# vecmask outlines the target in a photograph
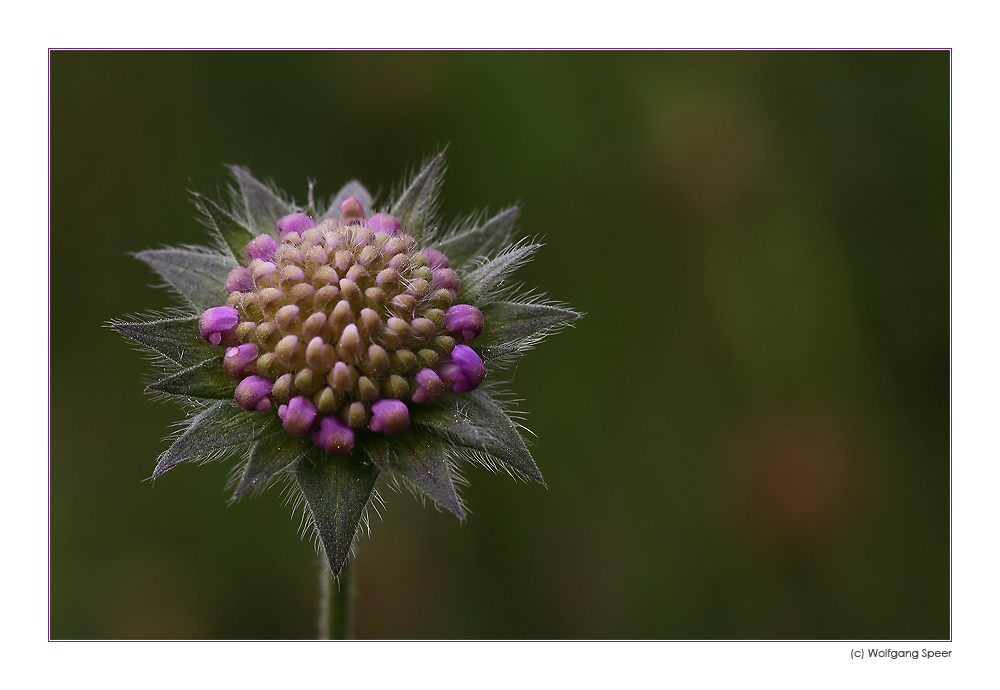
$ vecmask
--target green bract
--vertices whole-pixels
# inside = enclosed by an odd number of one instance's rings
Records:
[[[137,254],[179,294],[185,304],[172,315],[110,323],[119,333],[152,352],[165,371],[148,389],[184,400],[193,413],[153,470],[154,478],[180,463],[236,455],[243,459],[234,497],[283,477],[300,493],[334,576],[344,567],[379,475],[385,474],[463,518],[465,514],[455,487],[457,462],[470,461],[542,482],[542,476],[509,413],[497,399],[496,371],[549,333],[581,316],[576,312],[514,291],[504,283],[541,245],[510,240],[518,209],[510,208],[483,223],[469,221],[444,232],[434,220],[443,159],[439,154],[378,214],[366,189],[351,181],[325,206],[312,198],[302,208],[240,167],[231,168],[238,184],[228,210],[200,194],[195,196],[214,233],[214,247],[148,250]]]

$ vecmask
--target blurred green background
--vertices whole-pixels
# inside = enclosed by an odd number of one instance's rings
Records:
[[[51,57],[51,637],[56,638],[307,638],[315,636],[317,557],[276,489],[228,507],[224,487],[232,462],[177,468],[152,485],[146,480],[181,409],[143,394],[153,370],[118,335],[101,327],[108,319],[174,304],[151,271],[127,252],[168,244],[206,242],[187,189],[225,198],[226,163],[244,164],[303,201],[309,176],[324,196],[355,176],[384,197],[423,157],[448,144],[443,217],[520,202],[522,234],[544,236],[547,245],[519,277],[589,315],[520,360],[513,385],[537,437],[533,449],[550,489],[469,468],[466,523],[383,486],[386,507],[358,546],[357,635],[376,638],[949,638],[949,52],[461,52],[52,52]]]

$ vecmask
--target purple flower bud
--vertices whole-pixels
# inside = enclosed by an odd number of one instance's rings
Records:
[[[353,224],[363,224],[365,220],[365,212],[360,202],[355,197],[349,197],[340,205],[342,222],[346,225]]]
[[[449,260],[444,254],[439,251],[432,248],[422,250],[428,260],[428,264],[432,269],[449,267]]]
[[[327,376],[328,383],[337,391],[345,392],[351,389],[355,384],[355,377],[352,376],[350,367],[342,361],[337,361]]]
[[[459,284],[459,279],[456,273],[452,269],[446,268],[438,268],[433,270],[433,284],[435,289],[445,289],[457,291]]]
[[[408,428],[410,421],[408,410],[405,403],[396,399],[381,399],[371,405],[372,417],[368,427],[373,431],[384,433],[388,435],[400,433]]]
[[[417,383],[420,387],[412,396],[413,401],[419,403],[430,403],[436,401],[444,391],[444,384],[436,372],[428,368],[423,368],[415,377]]]
[[[305,273],[299,266],[291,265],[287,265],[282,269],[281,276],[281,282],[288,282],[297,283],[303,281],[305,278]]]
[[[252,291],[254,287],[250,271],[246,268],[241,266],[233,269],[229,274],[225,282],[225,289],[229,292],[247,292]]]
[[[273,386],[271,381],[260,376],[253,375],[244,379],[237,387],[234,394],[235,401],[243,408],[249,411],[262,411],[270,408],[271,402],[267,396],[271,393]]]
[[[293,232],[300,234],[309,229],[315,227],[315,223],[308,215],[301,213],[297,213],[282,217],[276,224],[280,236]]]
[[[329,454],[340,456],[348,456],[353,452],[355,436],[354,432],[350,427],[335,416],[324,416],[320,422],[320,428],[311,435],[312,440]]]
[[[479,309],[471,305],[459,304],[449,308],[445,315],[445,326],[450,331],[462,331],[465,340],[470,341],[482,333],[484,326],[484,317]]]
[[[453,390],[458,393],[470,391],[478,387],[485,377],[486,373],[485,366],[482,360],[476,352],[466,345],[456,345],[451,354],[452,360],[461,370],[467,379],[467,388],[460,389],[457,379],[455,388]]]
[[[399,279],[399,272],[392,268],[386,268],[379,272],[376,277],[376,285],[383,286],[387,284],[395,284]]]
[[[282,420],[284,429],[293,435],[299,437],[304,437],[310,430],[317,415],[317,410],[310,400],[302,396],[296,396],[291,399],[287,405],[281,405],[278,410],[278,416]]]
[[[201,316],[199,322],[201,335],[214,346],[220,344],[223,331],[233,328],[239,321],[238,312],[236,308],[225,306],[208,308]]]
[[[465,392],[469,390],[469,382],[468,378],[459,366],[451,360],[439,366],[437,372],[442,381],[443,386],[446,391]]]
[[[253,278],[258,279],[271,274],[278,270],[274,262],[259,260],[261,259],[253,259],[250,264],[250,271]]]
[[[266,234],[261,234],[249,243],[246,248],[247,252],[251,258],[258,259],[268,262],[273,261],[278,245],[274,238]]]
[[[382,232],[391,235],[398,235],[401,229],[401,224],[399,220],[392,216],[385,213],[376,213],[366,223],[367,227],[376,232]]]
[[[243,369],[257,358],[259,353],[257,345],[252,343],[246,343],[235,347],[229,348],[226,353],[223,359],[223,367],[233,378],[237,378]]]

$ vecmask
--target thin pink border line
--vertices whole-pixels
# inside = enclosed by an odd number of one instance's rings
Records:
[[[954,488],[953,469],[954,464],[953,449],[953,283],[953,88],[953,51],[949,49],[949,612],[949,640],[954,641],[954,534],[954,520],[953,516],[954,504],[953,492]]]
[[[594,643],[598,644],[613,643],[645,643],[668,644],[705,643],[760,643],[765,644],[791,643],[888,644],[941,644],[952,643],[950,639],[932,640],[850,640],[838,639],[832,640],[810,639],[756,639],[752,640],[734,639],[694,639],[690,640],[629,638],[631,639],[453,639],[362,639],[340,640],[286,639],[271,640],[267,639],[113,639],[94,640],[88,639],[48,640],[53,643],[223,643],[301,643],[334,644],[346,643],[363,644],[396,643],[467,643],[471,644],[488,643],[525,643],[529,644],[544,643]]]
[[[500,52],[540,52],[544,51],[561,52],[571,51],[582,52],[622,52],[631,51],[654,52],[690,52],[694,51],[715,52],[779,52],[802,51],[857,52],[863,51],[882,52],[921,51],[944,51],[953,52],[953,47],[896,47],[892,48],[876,47],[740,47],[736,48],[700,47],[525,47],[520,48],[459,46],[442,48],[392,47],[367,46],[363,47],[271,47],[265,48],[237,47],[215,48],[139,47],[49,47],[46,51],[105,51],[109,52],[128,51],[140,51],[209,52],[213,51],[282,52],[310,51],[321,52],[393,51],[398,52],[456,52],[460,51],[477,52],[493,51]]]
[[[47,629],[49,641],[51,642],[52,613],[51,596],[51,533],[52,526],[51,513],[52,507],[51,484],[51,366],[51,203],[51,48],[47,53],[47,246],[47,279],[46,292],[47,314],[47,369],[48,373],[47,420],[47,560]]]
[[[904,640],[831,640],[811,639],[739,640],[735,639],[715,640],[614,639],[596,640],[484,640],[413,640],[403,639],[349,640],[337,642],[371,643],[386,642],[463,642],[471,643],[492,642],[553,642],[605,643],[610,642],[695,643],[717,642],[780,643],[818,642],[823,643],[889,643],[954,642],[954,572],[953,533],[954,529],[953,464],[953,184],[953,48],[599,48],[525,48],[511,49],[477,48],[421,49],[376,48],[210,48],[206,49],[174,48],[63,48],[49,47],[47,51],[47,197],[47,268],[49,279],[47,283],[47,368],[51,387],[51,61],[51,51],[87,51],[185,51],[192,52],[245,50],[254,52],[277,51],[417,50],[422,52],[451,50],[560,51],[570,50],[611,51],[770,51],[914,51],[945,50],[949,55],[949,424],[949,638],[940,640],[928,639]],[[48,641],[56,643],[88,642],[97,643],[185,642],[190,643],[217,642],[330,642],[315,640],[259,640],[237,639],[215,640],[123,640],[52,639],[51,574],[51,388],[47,402],[47,433],[48,441],[47,464],[48,499],[47,514],[47,595]]]

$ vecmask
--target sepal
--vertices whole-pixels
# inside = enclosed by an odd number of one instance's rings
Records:
[[[481,226],[456,234],[437,243],[436,247],[448,257],[451,267],[456,268],[460,266],[470,259],[479,256],[489,256],[507,244],[519,211],[517,207],[513,207],[496,215]]]
[[[378,468],[362,458],[360,452],[346,458],[329,457],[318,447],[314,446],[307,457],[299,461],[295,467],[296,480],[304,496],[323,546],[333,576],[337,576],[347,559],[362,518],[364,508],[370,497],[379,474]]]
[[[295,208],[284,199],[270,187],[254,178],[247,169],[239,166],[231,166],[230,170],[239,184],[242,200],[252,230],[257,234],[264,233],[275,235],[275,225],[280,218],[295,212]]]
[[[437,197],[440,180],[443,170],[443,153],[435,156],[413,180],[392,207],[389,213],[401,222],[403,231],[419,240],[421,239],[428,219],[433,209]]]
[[[234,500],[251,488],[261,484],[309,453],[314,446],[306,439],[297,438],[285,432],[280,421],[276,416],[268,415],[269,420],[259,440],[253,446],[245,469],[233,495]]]
[[[206,460],[217,454],[249,445],[260,433],[265,423],[265,419],[263,415],[243,411],[230,401],[218,401],[210,405],[191,419],[184,431],[160,457],[152,475],[154,479],[180,463],[195,460]]]
[[[217,350],[208,344],[199,334],[199,316],[193,316],[142,322],[111,321],[110,327],[125,337],[156,352],[174,363],[181,365],[189,365],[201,362],[217,354]]]
[[[419,429],[412,429],[388,439],[376,436],[365,447],[375,465],[383,472],[390,472],[463,520],[466,516],[455,488],[447,457],[446,442],[441,438]]]
[[[138,252],[134,255],[153,269],[178,293],[197,309],[202,310],[225,303],[229,293],[225,288],[225,278],[236,265],[232,258],[222,254],[171,248]]]
[[[170,394],[187,396],[206,399],[232,399],[237,386],[238,382],[227,374],[221,364],[223,355],[219,354],[147,386],[148,389]]]
[[[199,204],[212,221],[220,238],[226,245],[237,262],[244,265],[248,263],[247,245],[256,239],[257,235],[205,196],[200,194],[194,194]]]

